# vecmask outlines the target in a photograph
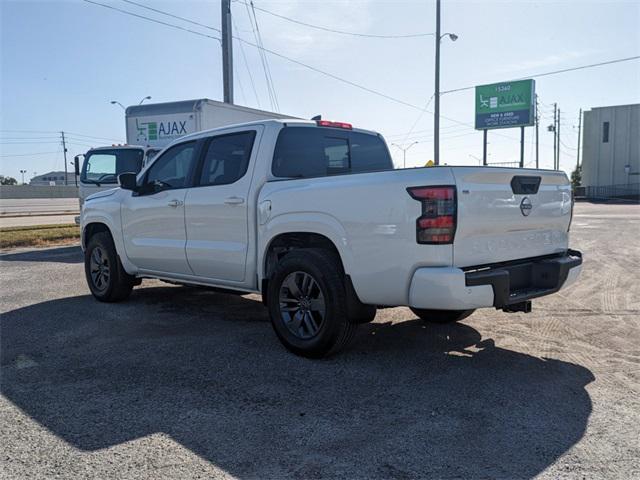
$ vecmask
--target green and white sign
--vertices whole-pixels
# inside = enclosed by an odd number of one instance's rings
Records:
[[[480,130],[526,126],[534,125],[535,119],[535,81],[531,79],[477,86],[475,87],[475,128]]]
[[[156,147],[164,147],[172,141],[185,135],[195,132],[196,130],[195,118],[193,113],[178,113],[174,114],[147,116],[127,117],[127,138],[129,143],[132,144]]]

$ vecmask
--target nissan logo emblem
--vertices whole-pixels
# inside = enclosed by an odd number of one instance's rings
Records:
[[[523,216],[527,216],[531,213],[533,206],[529,198],[528,197],[524,197],[521,202],[520,205],[520,209]]]

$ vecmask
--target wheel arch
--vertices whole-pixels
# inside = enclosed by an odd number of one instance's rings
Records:
[[[308,248],[321,249],[332,252],[338,260],[340,272],[344,277],[345,292],[347,300],[347,307],[350,317],[354,319],[362,317],[371,317],[372,311],[375,316],[375,307],[362,304],[353,285],[351,278],[346,268],[344,259],[339,249],[334,241],[324,234],[306,231],[298,231],[296,232],[284,232],[272,237],[267,246],[262,259],[261,270],[263,274],[261,278],[260,288],[264,305],[268,305],[268,284],[278,262],[291,251]]]
[[[137,268],[129,260],[126,254],[121,234],[111,226],[106,219],[97,217],[92,219],[83,225],[81,236],[81,243],[83,250],[86,250],[88,243],[92,236],[100,232],[105,232],[109,234],[113,241],[116,251],[125,270],[129,274],[134,276],[137,272]]]

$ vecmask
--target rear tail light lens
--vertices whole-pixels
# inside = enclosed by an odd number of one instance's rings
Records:
[[[351,130],[353,128],[351,124],[343,122],[330,121],[326,120],[317,120],[316,122],[318,126],[326,127],[339,128]]]
[[[421,216],[416,221],[416,230],[417,242],[421,244],[449,244],[453,243],[456,227],[457,220],[456,215],[456,191],[454,186],[436,186],[434,187],[410,187],[407,190],[411,197],[421,202],[422,208]]]

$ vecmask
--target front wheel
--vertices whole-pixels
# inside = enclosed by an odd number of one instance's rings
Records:
[[[353,336],[357,325],[348,318],[344,276],[334,253],[320,249],[302,249],[288,254],[279,262],[269,283],[268,292],[268,304],[271,321],[276,334],[286,348],[297,355],[312,358],[320,358],[335,353],[346,346]]]
[[[445,310],[423,309],[410,307],[410,310],[421,319],[425,321],[442,324],[450,323],[458,321],[468,317],[475,311],[474,309],[468,310]]]
[[[126,299],[130,294],[136,281],[135,277],[126,273],[117,254],[113,240],[108,232],[99,232],[92,236],[87,245],[85,252],[85,272],[88,285],[94,297],[102,302],[114,302]]]

